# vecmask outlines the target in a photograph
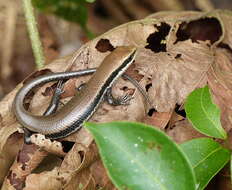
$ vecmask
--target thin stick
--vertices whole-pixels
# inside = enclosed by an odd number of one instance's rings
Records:
[[[23,4],[24,12],[26,20],[27,27],[29,34],[32,46],[33,52],[35,57],[36,67],[39,69],[43,67],[44,65],[44,57],[41,42],[39,36],[39,32],[38,32],[36,20],[34,14],[34,10],[32,5],[31,0],[23,0]]]

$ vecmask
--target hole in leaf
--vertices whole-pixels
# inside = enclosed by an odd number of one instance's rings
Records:
[[[70,151],[72,148],[74,144],[74,142],[66,141],[61,141],[62,147],[63,147],[63,151],[66,153]]]
[[[175,57],[175,59],[177,59],[181,57],[181,54],[177,54]]]
[[[222,30],[221,26],[219,22],[216,18],[204,18],[199,20],[188,22],[190,23],[183,22],[180,26],[178,30],[176,35],[177,37],[176,43],[179,41],[184,41],[190,39],[193,41],[191,42],[197,42],[197,40],[199,40],[204,41],[209,40],[211,44],[212,44],[218,40],[222,34]]]
[[[231,53],[232,53],[232,50],[229,45],[224,43],[220,43],[218,46],[218,47],[223,48],[227,50]]]
[[[168,34],[170,30],[170,26],[169,25],[165,23],[161,23],[161,26],[155,25],[157,27],[158,31],[159,32],[155,32],[149,35],[148,39],[147,37],[147,41],[148,45],[144,47],[151,50],[156,53],[161,52],[166,52],[166,45],[165,38]]]
[[[98,51],[103,53],[109,51],[113,51],[115,49],[112,45],[108,39],[100,39],[96,45],[95,47]]]
[[[82,162],[83,158],[84,160],[84,151],[78,151],[79,154]]]
[[[128,88],[129,87],[125,86],[123,87],[122,88],[123,92],[124,91],[128,90]]]
[[[149,89],[150,88],[152,87],[152,83],[147,84],[145,87],[147,93]]]
[[[187,118],[186,117],[186,113],[184,109],[181,109],[181,105],[179,105],[177,104],[175,108],[175,112],[183,117]]]
[[[151,117],[153,114],[153,113],[157,112],[157,110],[153,108],[151,108],[151,110],[150,108],[147,114],[147,115]]]

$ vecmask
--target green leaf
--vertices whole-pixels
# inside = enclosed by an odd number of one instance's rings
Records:
[[[85,125],[89,131],[93,134],[99,149],[100,154],[104,164],[108,171],[108,173],[116,187],[121,190],[195,190],[196,185],[193,170],[188,160],[185,155],[177,145],[167,136],[159,130],[143,124],[127,122],[114,122],[110,123],[98,124],[89,123],[85,123]]]
[[[198,138],[200,139],[196,139],[192,140],[180,145],[189,159],[191,163],[195,173],[197,181],[198,186],[198,190],[203,190],[209,182],[225,165],[230,159],[230,151],[224,148],[218,143],[209,138]]]
[[[86,28],[87,17],[86,0],[33,0],[33,5],[39,9],[40,10],[48,13],[52,13],[65,19],[70,21],[79,23],[85,30]]]
[[[192,123],[194,128],[203,134],[217,138],[225,139],[227,137],[226,133],[222,127],[220,121],[220,111],[218,107],[214,104],[213,103],[210,94],[209,89],[206,85],[206,87],[195,90],[188,96],[185,105],[185,109],[187,117],[191,122]]]
[[[86,0],[86,2],[91,3],[95,2],[95,0]]]

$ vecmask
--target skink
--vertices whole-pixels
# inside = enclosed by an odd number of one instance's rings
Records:
[[[117,48],[105,58],[101,64],[86,85],[65,105],[59,110],[57,112],[47,116],[39,116],[33,115],[25,109],[23,105],[23,101],[25,97],[29,92],[33,88],[43,83],[49,82],[51,81],[67,79],[78,76],[77,72],[62,73],[58,73],[40,77],[33,80],[22,88],[16,95],[12,107],[15,115],[20,124],[24,127],[32,131],[42,133],[47,137],[52,139],[56,139],[60,138],[65,137],[79,129],[84,121],[89,119],[98,107],[103,98],[107,91],[112,85],[116,79],[121,76],[124,72],[133,62],[135,58],[136,52],[136,47],[122,47]],[[83,73],[88,74],[93,73],[96,69],[90,69]]]

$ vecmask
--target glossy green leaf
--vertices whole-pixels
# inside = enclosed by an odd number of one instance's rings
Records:
[[[203,134],[217,138],[225,139],[227,135],[226,134],[226,133],[222,127],[220,121],[220,111],[218,107],[214,104],[213,103],[210,94],[209,89],[206,85],[206,87],[195,90],[189,95],[186,101],[185,106],[186,115],[193,125],[194,128]]]
[[[40,10],[48,13],[52,13],[65,19],[70,21],[79,23],[83,28],[86,28],[87,16],[86,0],[32,0],[34,6],[36,7]]]
[[[104,164],[108,171],[108,173],[116,187],[121,190],[166,190],[194,190],[196,186],[193,170],[188,160],[185,155],[177,145],[167,136],[162,132],[147,125],[137,123],[125,122],[113,122],[109,123],[100,124],[86,123],[85,125],[89,131],[93,134],[99,149],[100,154]]]
[[[198,186],[198,190],[203,190],[209,182],[225,165],[230,159],[230,151],[224,148],[218,143],[209,138],[198,138],[200,139],[196,139],[192,140],[180,145],[189,159],[191,163],[195,173],[197,181]]]

